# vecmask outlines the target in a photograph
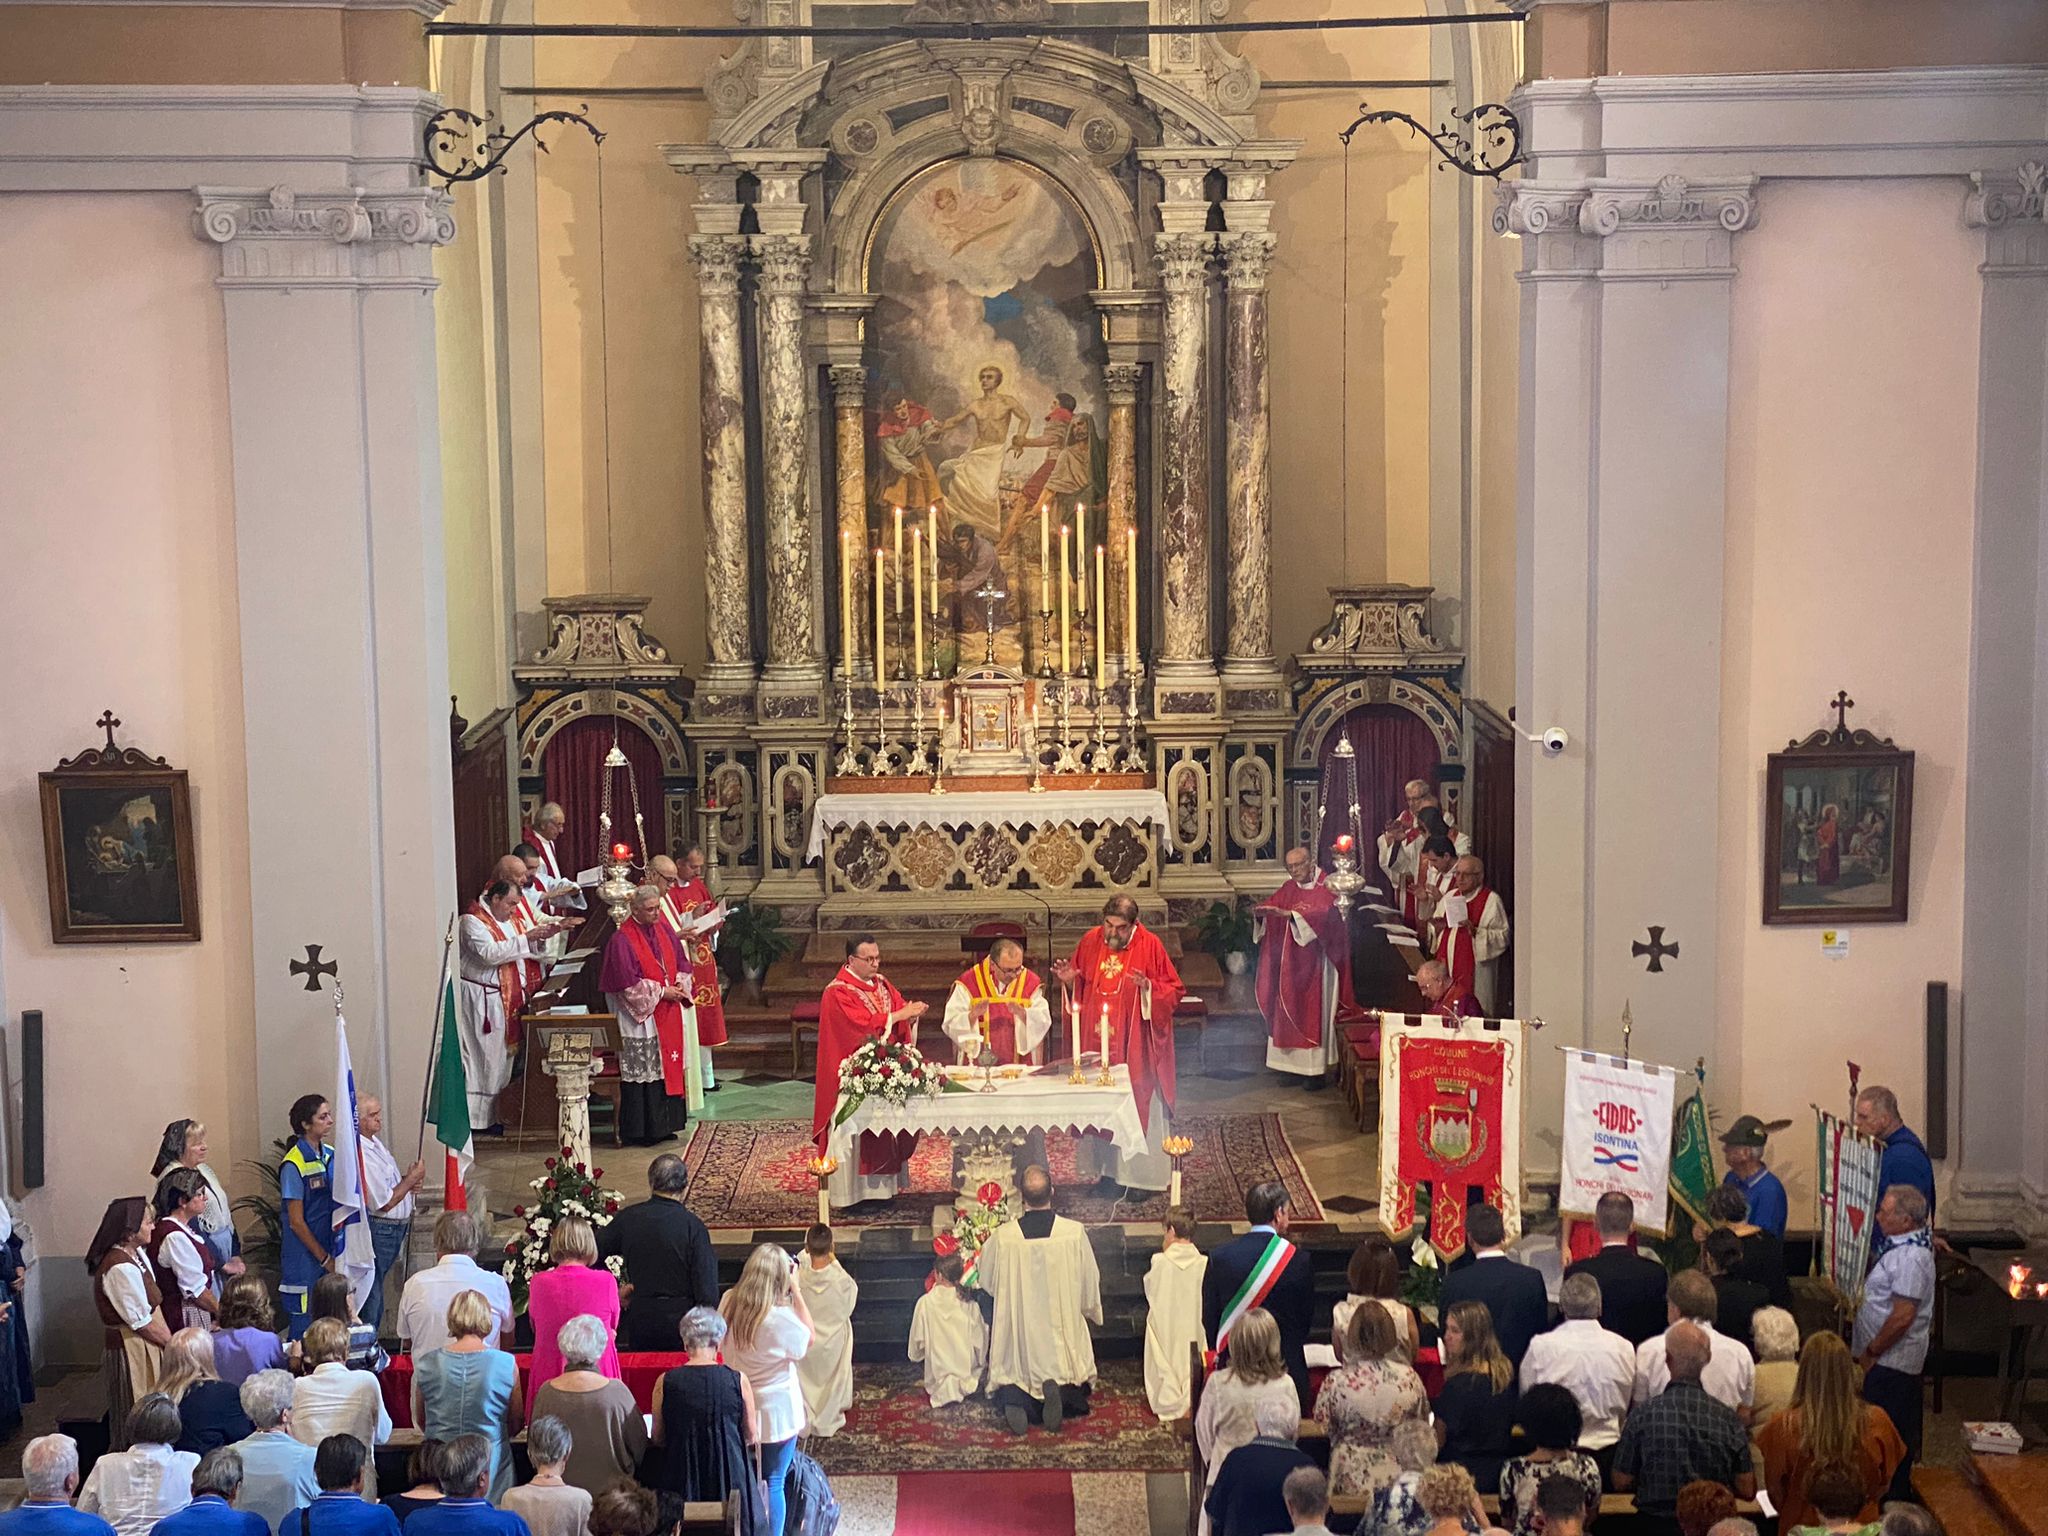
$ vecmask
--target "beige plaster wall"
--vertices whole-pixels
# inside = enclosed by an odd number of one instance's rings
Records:
[[[1933,182],[1767,183],[1755,228],[1738,237],[1732,330],[1721,756],[1721,1062],[1737,1075],[1709,1086],[1718,1110],[1795,1120],[1772,1154],[1793,1195],[1795,1221],[1813,1194],[1809,1103],[1845,1104],[1847,1059],[1862,1064],[1865,1082],[1894,1086],[1909,1122],[1923,1124],[1922,1003],[1927,980],[1960,981],[1963,851],[1981,241],[1961,225],[1961,185]],[[1859,702],[1851,720],[1916,751],[1909,923],[1853,927],[1846,956],[1825,958],[1817,929],[1761,926],[1759,866],[1766,754],[1832,719],[1823,707],[1840,687]]]
[[[48,194],[0,196],[0,336],[0,481],[7,485],[8,600],[0,604],[0,649],[35,662],[17,670],[0,756],[0,991],[17,1064],[19,1012],[44,1009],[47,1033],[48,1184],[24,1201],[45,1258],[82,1255],[108,1199],[147,1192],[146,1169],[165,1121],[197,1115],[210,1125],[211,1161],[223,1175],[265,1147],[255,1116],[243,715],[224,331],[215,248],[193,237],[189,196]],[[198,944],[56,945],[51,942],[36,775],[99,739],[91,721],[109,705],[124,722],[119,738],[189,771],[203,938]],[[45,1284],[82,1285],[76,1266],[48,1265]]]

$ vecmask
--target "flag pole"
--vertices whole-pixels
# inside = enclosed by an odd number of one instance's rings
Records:
[[[451,916],[444,942],[444,949],[434,994],[434,1022],[426,1068],[423,1078],[415,1161],[423,1159],[425,1130],[433,1077],[439,1058],[441,1030],[444,1026],[443,1007],[459,914]]]

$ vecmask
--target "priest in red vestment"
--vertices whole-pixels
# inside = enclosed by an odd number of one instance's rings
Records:
[[[978,1061],[985,1036],[999,1063],[1042,1062],[1041,1045],[1050,1028],[1049,1005],[1038,977],[1025,967],[1022,943],[1014,938],[997,938],[982,961],[957,980],[949,994],[943,1018],[944,1031],[954,1045],[957,1059],[970,1064]]]
[[[620,1041],[620,1134],[625,1143],[645,1146],[667,1141],[687,1123],[687,1056],[685,1051],[690,991],[689,964],[661,916],[662,891],[650,884],[636,888],[628,921],[618,927],[606,945],[598,984],[618,1022]]]
[[[1455,1021],[1480,1016],[1479,1005],[1468,984],[1454,982],[1442,962],[1434,959],[1422,962],[1413,979],[1429,1005],[1428,1014]]]
[[[813,1133],[821,1151],[828,1145],[828,1132],[838,1104],[840,1064],[868,1040],[878,1036],[901,1044],[915,1044],[917,1021],[928,1009],[924,1002],[907,1002],[880,970],[881,950],[873,935],[861,934],[848,938],[845,963],[821,997]],[[844,1206],[889,1198],[908,1186],[907,1166],[916,1137],[868,1136],[861,1138],[857,1158],[843,1162],[827,1182],[831,1205]]]
[[[1495,1017],[1497,965],[1509,942],[1510,930],[1504,900],[1485,886],[1483,867],[1478,858],[1465,854],[1453,866],[1451,889],[1438,902],[1433,921],[1432,955],[1443,964],[1453,983],[1469,989],[1476,997],[1482,1017]]]
[[[715,952],[724,917],[720,904],[712,899],[702,877],[704,862],[701,850],[692,846],[680,863],[665,855],[657,855],[649,862],[650,881],[664,891],[663,915],[690,961],[696,1037],[693,1057],[702,1085],[693,1083],[692,1107],[701,1107],[700,1092],[718,1091],[710,1047],[727,1044],[720,979]]]
[[[560,929],[538,932],[545,920],[538,907],[527,898],[528,867],[522,857],[515,852],[504,856],[495,865],[488,885],[503,881],[512,887],[511,906],[504,924],[515,937],[532,936],[528,955],[519,962],[520,981],[508,1023],[508,1046],[516,1047],[520,1036],[519,1013],[538,991],[546,975],[547,963],[543,957],[543,945]],[[485,903],[488,897],[480,895],[477,902]]]
[[[551,911],[558,915],[571,911],[581,912],[586,909],[586,898],[570,874],[563,869],[557,843],[566,825],[566,816],[560,804],[549,802],[541,806],[523,836],[522,845],[536,850],[540,864],[534,872],[542,886]]]
[[[1105,902],[1102,923],[1083,936],[1071,959],[1054,967],[1078,1016],[1081,1052],[1094,1051],[1105,1016],[1109,1024],[1111,1062],[1126,1064],[1147,1142],[1143,1153],[1121,1157],[1106,1138],[1085,1136],[1077,1143],[1077,1166],[1083,1178],[1118,1179],[1131,1189],[1167,1190],[1171,1168],[1162,1145],[1177,1091],[1172,1017],[1185,989],[1160,939],[1139,923],[1137,904],[1121,894]]]
[[[1254,935],[1260,944],[1256,994],[1270,1034],[1265,1063],[1272,1070],[1302,1078],[1309,1089],[1322,1089],[1336,1060],[1335,1018],[1340,1001],[1348,1001],[1349,938],[1345,920],[1306,847],[1295,847],[1284,856],[1289,879],[1253,913]]]

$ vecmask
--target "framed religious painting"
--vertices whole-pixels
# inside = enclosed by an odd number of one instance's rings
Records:
[[[1767,925],[1827,925],[1906,921],[1908,906],[1914,754],[1865,730],[1848,728],[1845,718],[1854,701],[1839,693],[1833,705],[1838,722],[1768,756],[1764,826],[1762,921]]]
[[[38,775],[53,939],[57,943],[117,943],[196,942],[201,938],[196,859],[186,772],[132,748],[116,748],[113,731],[121,723],[108,712],[99,723],[108,740]]]

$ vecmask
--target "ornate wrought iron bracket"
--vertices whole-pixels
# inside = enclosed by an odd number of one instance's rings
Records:
[[[514,131],[488,130],[472,145],[470,135],[490,122],[490,114],[479,115],[460,108],[448,108],[431,117],[423,130],[423,170],[447,184],[476,181],[502,168],[502,163],[518,141],[531,135],[537,150],[548,153],[548,146],[538,133],[543,126],[556,122],[574,124],[586,130],[599,145],[607,136],[584,115],[588,105],[581,105],[578,111],[555,110],[539,114]]]
[[[1371,110],[1368,103],[1360,102],[1360,116],[1338,135],[1347,148],[1357,131],[1367,124],[1399,123],[1430,142],[1444,162],[1469,176],[1499,179],[1506,171],[1527,162],[1522,146],[1522,126],[1517,115],[1501,103],[1485,103],[1465,112],[1453,113],[1450,121],[1433,131],[1408,113],[1392,110]]]

